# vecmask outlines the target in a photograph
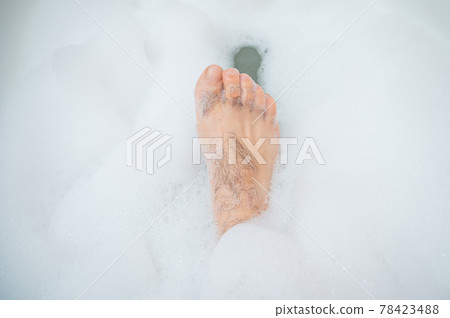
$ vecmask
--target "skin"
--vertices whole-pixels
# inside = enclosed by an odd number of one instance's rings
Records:
[[[223,234],[234,225],[247,221],[261,214],[267,207],[273,170],[278,151],[278,144],[270,144],[270,138],[279,137],[279,127],[276,117],[276,105],[274,99],[269,95],[246,74],[241,74],[235,69],[222,70],[221,66],[211,65],[204,70],[197,83],[195,91],[196,104],[197,128],[199,137],[222,138],[223,142],[223,159],[206,159],[211,187],[213,207],[219,233]],[[251,149],[261,138],[267,138],[258,145],[260,157]],[[204,153],[214,152],[215,146],[201,147]]]

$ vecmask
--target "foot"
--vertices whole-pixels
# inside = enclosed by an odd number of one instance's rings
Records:
[[[199,138],[220,138],[223,142],[223,157],[219,159],[206,159],[211,186],[214,211],[219,231],[221,235],[231,227],[239,223],[244,222],[258,215],[267,208],[268,198],[274,165],[278,150],[278,145],[269,143],[271,138],[279,137],[279,128],[276,118],[276,107],[274,99],[267,94],[246,74],[239,74],[238,70],[232,69],[223,70],[218,65],[211,65],[203,72],[198,81],[195,92],[196,102],[197,127]],[[217,150],[215,145],[201,148],[204,153],[213,153]]]

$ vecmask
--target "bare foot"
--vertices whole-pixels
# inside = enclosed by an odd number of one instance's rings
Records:
[[[223,142],[223,151],[224,155],[222,159],[207,159],[207,163],[213,198],[214,211],[219,231],[221,235],[231,227],[239,223],[244,222],[258,215],[267,208],[268,198],[267,192],[270,188],[273,169],[278,150],[278,144],[270,144],[270,138],[279,137],[279,128],[276,118],[276,106],[273,98],[267,94],[246,74],[239,74],[238,70],[232,69],[223,70],[218,65],[211,65],[203,72],[198,81],[195,92],[198,136],[205,138],[221,138]],[[202,148],[203,152],[213,152],[216,150]]]

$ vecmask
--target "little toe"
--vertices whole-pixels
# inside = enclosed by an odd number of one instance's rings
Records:
[[[266,103],[265,114],[265,118],[273,121],[275,119],[277,111],[277,108],[275,100],[268,94],[266,94]]]
[[[256,84],[255,93],[254,105],[254,109],[258,111],[264,111],[266,107],[266,96],[263,90],[260,86]]]

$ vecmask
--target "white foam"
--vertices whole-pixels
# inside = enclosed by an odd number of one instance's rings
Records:
[[[200,177],[102,277],[82,297],[86,298],[283,298],[365,298],[369,295],[330,258],[329,253],[376,298],[445,298],[449,291],[449,184],[447,136],[450,116],[448,107],[449,39],[448,4],[440,0],[431,7],[419,1],[378,2],[301,77],[297,77],[370,5],[370,1],[330,3],[325,1],[245,1],[155,1],[81,2],[121,46],[117,44],[73,2],[43,1],[28,11],[19,8],[27,24],[20,29],[11,51],[21,49],[10,75],[13,79],[2,97],[0,124],[0,298],[76,298],[196,179]],[[282,136],[314,138],[327,163],[324,167],[311,163],[279,167],[274,178],[273,195],[282,207],[273,200],[268,212],[248,226],[237,227],[216,247],[217,241],[205,166],[192,166],[192,138],[195,134],[193,89],[198,76],[209,63],[231,68],[232,54],[242,45],[256,45],[263,57],[260,79],[265,90],[277,99],[287,89],[277,103]],[[125,139],[146,126],[172,136],[173,160],[152,176],[125,166]],[[309,232],[310,237],[287,215],[286,210]],[[245,260],[254,246],[259,252]],[[246,278],[241,274],[256,269]]]

